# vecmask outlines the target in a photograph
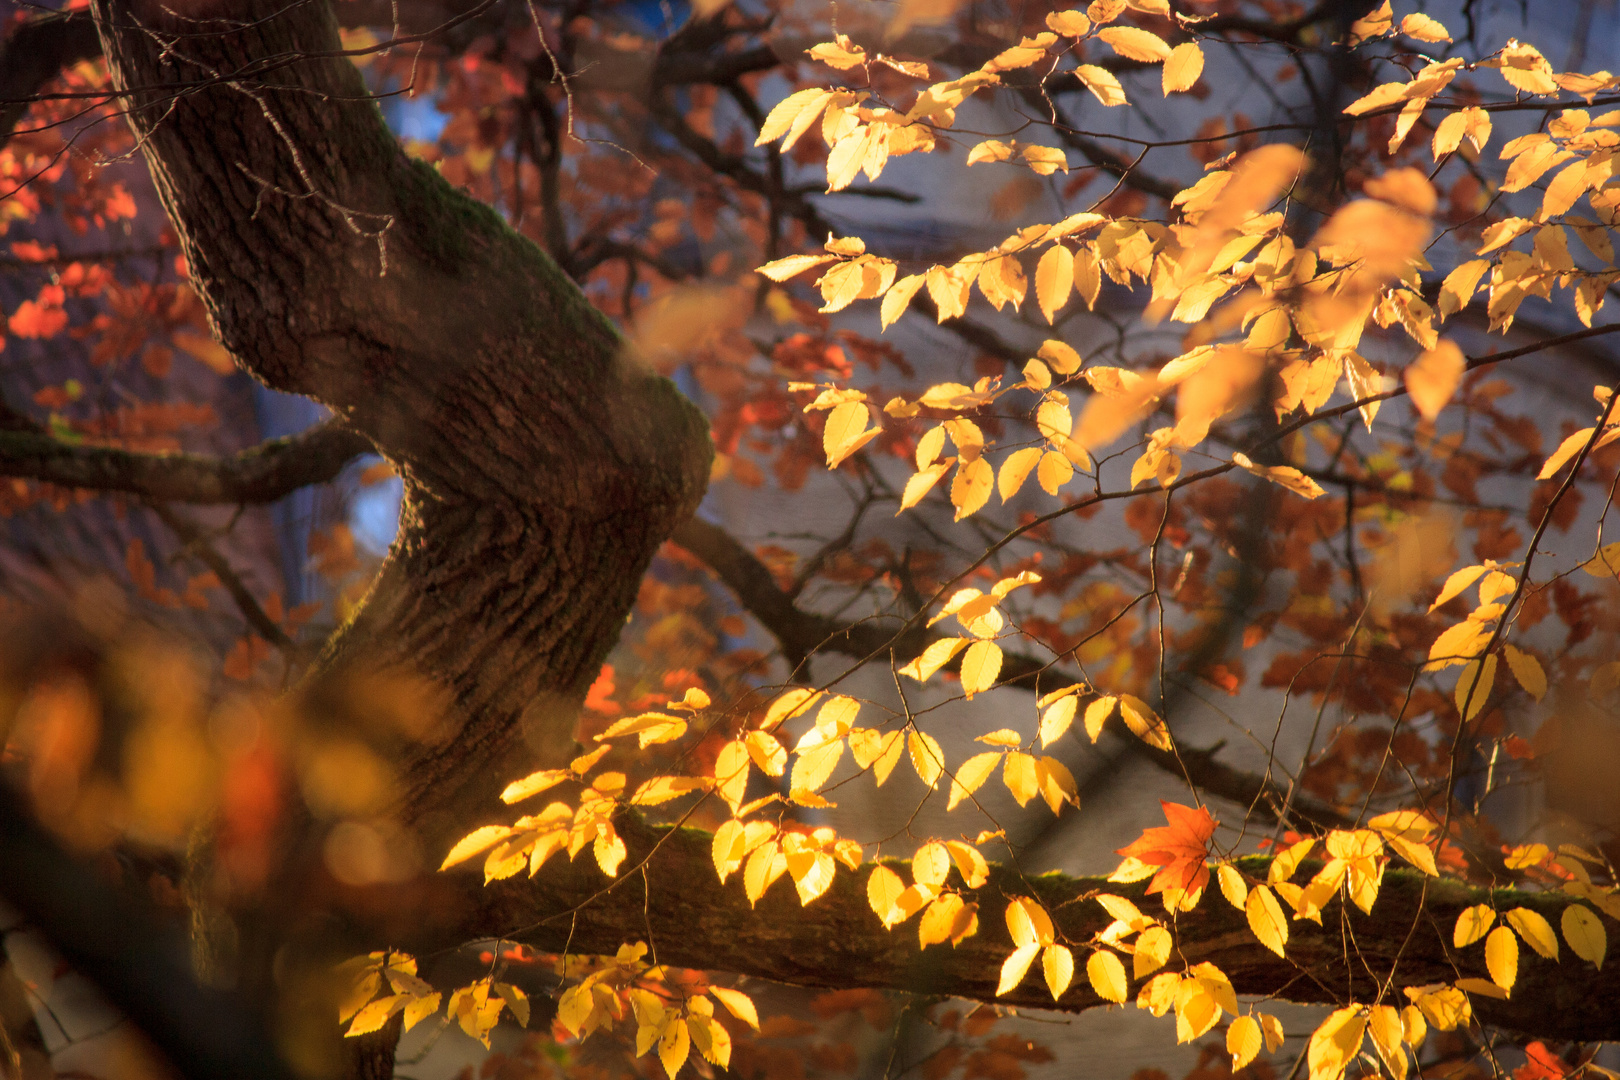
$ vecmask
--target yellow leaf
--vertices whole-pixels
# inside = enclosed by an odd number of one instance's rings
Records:
[[[1262,466],[1254,464],[1245,454],[1240,452],[1233,455],[1233,462],[1248,471],[1280,485],[1307,499],[1314,499],[1324,494],[1324,489],[1315,481],[1295,468],[1288,466]]]
[[[1036,272],[1036,293],[1039,307],[1049,323],[1054,322],[1056,313],[1064,306],[1073,291],[1074,279],[1074,260],[1072,252],[1061,244],[1054,244],[1040,258]]]
[[[1220,1018],[1222,1008],[1209,988],[1199,980],[1190,978],[1183,980],[1177,990],[1175,1000],[1177,1043],[1185,1043],[1200,1038],[1210,1030]]]
[[[1483,575],[1487,568],[1483,566],[1469,566],[1450,574],[1440,593],[1428,609],[1431,613],[1453,598],[1459,595]]]
[[[1044,977],[1054,1001],[1059,1000],[1072,981],[1074,968],[1073,956],[1069,949],[1061,945],[1053,944],[1044,948],[1042,956]]]
[[[820,114],[833,97],[833,93],[820,87],[797,91],[773,107],[761,129],[755,145],[762,146],[784,135],[789,136],[781,148],[784,152],[789,149]]]
[[[1116,53],[1128,59],[1146,63],[1163,61],[1171,55],[1171,48],[1156,35],[1148,31],[1133,27],[1107,27],[1098,32],[1097,36],[1112,47]]]
[[[1377,1054],[1395,1080],[1405,1080],[1408,1070],[1408,1059],[1401,1046],[1404,1036],[1404,1029],[1399,1010],[1389,1005],[1376,1005],[1369,1008],[1367,1029]]]
[[[1465,722],[1474,719],[1484,706],[1492,691],[1497,665],[1496,655],[1492,654],[1481,660],[1468,661],[1462,668],[1454,693],[1456,705]]]
[[[659,713],[647,713],[616,721],[600,734],[593,737],[597,742],[636,733],[640,749],[644,749],[651,745],[673,741],[685,735],[688,726],[685,720]]]
[[[1132,695],[1123,695],[1118,699],[1122,718],[1132,733],[1149,745],[1161,750],[1169,751],[1174,747],[1166,723],[1145,703]],[[1088,732],[1090,728],[1090,709],[1088,708],[1087,722]]]
[[[1504,925],[1492,930],[1486,938],[1485,953],[1487,967],[1493,982],[1504,990],[1510,992],[1517,976],[1519,947],[1517,938],[1511,928]]]
[[[1556,961],[1559,954],[1557,937],[1548,921],[1537,912],[1521,906],[1508,912],[1502,917],[1540,957]]]
[[[829,469],[834,468],[881,432],[879,428],[866,429],[871,418],[870,407],[863,402],[849,401],[838,406],[829,414],[824,431],[823,442]]]
[[[1106,695],[1091,702],[1087,707],[1084,717],[1084,723],[1088,736],[1092,742],[1096,743],[1101,733],[1103,725],[1120,699],[1113,695]]]
[[[1487,905],[1479,904],[1464,910],[1459,916],[1454,928],[1454,947],[1462,949],[1481,939],[1495,922],[1496,912]]]
[[[1197,43],[1190,41],[1176,46],[1166,59],[1162,71],[1162,85],[1164,94],[1189,90],[1195,85],[1203,70],[1205,58]]]
[[[794,688],[782,694],[772,702],[759,726],[761,731],[770,731],[787,719],[804,715],[815,702],[822,696],[822,692],[803,688]]]
[[[999,674],[1003,660],[1002,650],[995,642],[980,640],[969,646],[963,658],[960,670],[961,681],[965,695],[969,699],[993,686]]]
[[[722,747],[716,759],[714,770],[717,791],[731,807],[734,815],[745,798],[748,778],[750,759],[747,746],[740,742],[731,742]],[[637,799],[642,794],[638,790]]]
[[[467,860],[493,846],[499,841],[512,834],[513,830],[507,827],[491,825],[478,828],[456,843],[440,866],[441,871]]]
[[[897,903],[907,887],[899,876],[885,866],[878,865],[873,868],[867,883],[867,895],[870,906],[887,929],[905,920],[908,914]]]
[[[1424,670],[1439,670],[1451,666],[1468,664],[1488,642],[1491,632],[1486,623],[1473,619],[1466,620],[1442,632],[1431,647],[1428,663]]]
[[[1016,946],[1052,944],[1056,935],[1050,917],[1042,907],[1029,897],[1019,897],[1010,901],[1004,914],[1010,935]]]
[[[1049,756],[1043,756],[1036,761],[1036,775],[1040,795],[1054,814],[1058,814],[1065,803],[1078,806],[1078,790],[1072,774],[1063,763]]]
[[[985,505],[991,492],[993,484],[993,473],[989,464],[981,457],[959,466],[951,488],[951,502],[957,508],[954,520],[959,521],[969,516]]]
[[[1546,677],[1538,659],[1508,643],[1504,649],[1509,667],[1520,686],[1538,702],[1545,696],[1548,687]]]
[[[1358,1005],[1334,1011],[1313,1033],[1308,1048],[1309,1080],[1337,1080],[1360,1050],[1365,1029],[1365,1020]]]
[[[991,751],[970,757],[959,766],[952,780],[947,810],[954,810],[958,804],[980,788],[994,769],[1001,755],[997,752]]]
[[[1260,1024],[1251,1016],[1239,1016],[1234,1019],[1227,1030],[1226,1043],[1227,1049],[1232,1058],[1232,1068],[1234,1072],[1245,1067],[1255,1059],[1262,1047],[1263,1039]]]
[[[922,782],[931,789],[935,786],[944,769],[944,755],[938,741],[926,733],[913,730],[907,734],[907,747],[912,764]]]
[[[1465,262],[1449,273],[1442,283],[1438,304],[1438,311],[1441,317],[1445,318],[1465,308],[1471,301],[1481,279],[1490,266],[1488,260],[1479,259]]]
[[[1118,956],[1109,950],[1099,948],[1088,957],[1086,968],[1088,980],[1097,996],[1109,1001],[1122,1004],[1128,999],[1128,986],[1125,969]]]
[[[1042,454],[1037,470],[1037,478],[1040,485],[1049,495],[1057,495],[1062,486],[1071,480],[1075,471],[1074,465],[1065,454],[1052,451]],[[1085,456],[1082,450],[1079,456]]]
[[[707,789],[711,783],[710,779],[698,777],[677,777],[665,776],[652,778],[640,785],[631,799],[632,806],[658,805],[694,791]],[[741,778],[742,784],[738,786],[736,804],[741,803],[741,787],[746,785],[747,773],[747,757],[740,744],[730,743],[725,749],[736,747],[743,759]]]
[[[1003,503],[1007,502],[1021,487],[1044,453],[1040,447],[1028,447],[1016,451],[1008,456],[1002,464],[998,479],[998,489]]]
[[[1249,897],[1248,887],[1241,874],[1230,863],[1221,863],[1217,868],[1217,878],[1223,895],[1236,909],[1245,910]]]
[[[1137,937],[1133,962],[1133,975],[1138,980],[1158,969],[1168,962],[1173,942],[1170,932],[1162,925],[1153,925],[1144,929]]]
[[[512,782],[500,793],[502,801],[510,804],[529,798],[550,788],[566,779],[572,778],[575,774],[571,769],[550,769],[537,771],[520,780]]]
[[[918,504],[958,459],[950,456],[921,469],[908,480],[903,492],[899,510],[896,515]]]
[[[1035,758],[1030,755],[1018,752],[1007,753],[1003,766],[1003,780],[1009,791],[1020,806],[1024,806],[1040,792]]]
[[[956,937],[960,922],[966,917],[965,905],[960,896],[950,892],[933,901],[924,912],[918,928],[920,947],[925,948],[931,944],[942,943]]]
[[[1435,420],[1443,407],[1449,402],[1466,370],[1466,359],[1457,345],[1449,340],[1442,340],[1435,347],[1423,353],[1403,371],[1404,381],[1412,401],[1420,414],[1430,421]]]
[[[1113,74],[1101,67],[1083,64],[1075,68],[1073,73],[1078,80],[1090,90],[1103,106],[1108,107],[1128,104],[1121,84]],[[1076,279],[1078,284],[1080,279],[1077,267]]]
[[[925,283],[926,275],[907,275],[898,281],[884,293],[880,309],[881,328],[886,329],[896,321],[906,310],[917,292]]]
[[[821,850],[788,851],[785,855],[787,869],[794,883],[802,906],[807,905],[826,891],[830,886],[836,874],[836,866],[832,857]]]
[[[1595,428],[1587,428],[1576,432],[1566,438],[1548,459],[1537,476],[1538,480],[1550,478],[1566,463],[1577,455],[1586,444],[1593,439]]]
[[[800,254],[773,261],[757,268],[757,272],[777,282],[784,281],[808,269],[835,260],[835,255],[808,255]]]
[[[1002,967],[996,995],[1001,996],[1015,988],[1023,979],[1033,961],[1041,950],[1039,943],[1031,943],[1019,947],[1007,957]]]
[[[844,751],[843,739],[834,739],[799,753],[792,770],[789,790],[815,792],[828,781],[840,760]]]
[[[968,645],[971,639],[964,637],[941,638],[930,643],[920,655],[907,664],[900,668],[900,673],[922,682],[926,681],[953,658],[955,654]]]
[[[1068,730],[1076,714],[1078,705],[1078,695],[1072,693],[1062,698],[1047,708],[1041,719],[1039,733],[1043,749],[1047,748]]]
[[[1058,35],[1079,38],[1088,33],[1091,26],[1090,20],[1080,11],[1050,12],[1046,17],[1046,25]]]
[[[600,826],[593,844],[593,855],[603,873],[610,877],[616,876],[617,870],[627,854],[626,846],[611,825]]]
[[[1413,13],[1405,16],[1400,24],[1399,33],[1426,42],[1435,43],[1452,40],[1446,28],[1432,17],[1421,13]]]
[[[670,1080],[674,1080],[689,1055],[690,1045],[690,1038],[686,1020],[671,1017],[667,1022],[658,1042],[658,1055]]]
[[[1572,904],[1564,910],[1561,919],[1561,927],[1564,938],[1574,953],[1582,959],[1593,963],[1600,970],[1606,954],[1606,931],[1598,916],[1583,904]]]
[[[1063,342],[1049,339],[1043,343],[1037,353],[1038,357],[1045,361],[1053,371],[1066,376],[1079,371],[1084,361],[1072,347]]]
[[[1403,990],[1420,1011],[1427,1022],[1442,1031],[1449,1031],[1468,1023],[1471,1015],[1471,1008],[1465,995],[1454,987],[1440,985],[1420,987],[1408,987]]]
[[[1288,938],[1288,928],[1286,918],[1271,888],[1266,885],[1258,885],[1249,891],[1245,904],[1245,910],[1251,930],[1263,945],[1280,956],[1284,956],[1284,946]]]

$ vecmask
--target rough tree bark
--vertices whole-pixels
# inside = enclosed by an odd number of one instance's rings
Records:
[[[574,711],[620,629],[652,552],[689,517],[704,488],[711,453],[702,416],[665,381],[640,368],[611,327],[541,251],[401,151],[340,48],[330,4],[250,0],[93,0],[92,11],[113,75],[216,331],[246,369],[273,387],[318,398],[399,467],[407,489],[399,539],[361,611],[325,648],[321,669],[401,668],[442,686],[451,713],[442,738],[407,755],[404,814],[433,842],[477,823],[498,783],[521,771],[536,747],[565,742]],[[375,943],[426,951],[499,934],[551,949],[611,951],[624,940],[651,937],[661,961],[820,985],[868,985],[989,999],[1008,944],[998,918],[1003,895],[1036,893],[1051,904],[1066,938],[1084,941],[1106,921],[1096,904],[1070,903],[1104,883],[1055,875],[1029,879],[1000,867],[982,891],[982,932],[959,947],[919,950],[909,929],[884,933],[864,901],[864,872],[840,875],[831,892],[804,910],[781,885],[751,911],[738,881],[716,883],[704,834],[648,827],[625,818],[630,857],[613,887],[590,863],[553,863],[536,879],[481,888],[474,873],[446,874],[403,890],[362,932]],[[1535,907],[1556,921],[1564,896],[1490,892],[1391,870],[1373,917],[1329,907],[1325,931],[1296,922],[1287,962],[1259,946],[1239,914],[1213,901],[1178,922],[1178,943],[1188,961],[1215,960],[1240,991],[1310,1001],[1370,1000],[1392,976],[1409,983],[1479,974],[1477,949],[1464,960],[1448,951],[1450,921],[1468,903]],[[1528,958],[1513,1001],[1478,1003],[1485,1019],[1545,1036],[1590,1039],[1620,1037],[1620,975],[1566,957],[1559,965]],[[227,484],[245,471],[178,461],[191,487]],[[24,431],[10,449],[48,472],[56,452]],[[283,482],[273,453],[244,469],[269,489]],[[1050,1007],[1033,982],[1002,1001]],[[1066,1010],[1099,1005],[1083,986],[1065,997]],[[803,626],[806,648],[829,627]],[[1346,929],[1354,933],[1355,962],[1346,964]]]
[[[702,497],[711,454],[705,420],[668,382],[637,365],[611,326],[542,252],[400,149],[340,45],[331,5],[256,0],[191,4],[180,11],[150,0],[105,0],[93,9],[116,87],[128,92],[129,115],[215,330],[244,367],[272,387],[321,400],[397,465],[406,483],[400,535],[362,609],[325,649],[322,667],[403,668],[440,684],[452,699],[448,737],[405,762],[407,817],[439,822],[484,792],[515,751],[524,726],[538,742],[557,741],[615,640],[653,552]]]

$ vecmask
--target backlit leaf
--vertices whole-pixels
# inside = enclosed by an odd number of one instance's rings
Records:
[[[1036,272],[1036,295],[1041,310],[1049,323],[1054,322],[1056,313],[1066,304],[1073,291],[1074,281],[1074,260],[1072,252],[1061,244],[1054,244],[1040,258]]]
[[[1466,359],[1457,345],[1449,340],[1441,340],[1435,347],[1423,353],[1403,370],[1403,378],[1413,404],[1424,418],[1433,421],[1452,397],[1466,369]]]
[[[936,739],[923,732],[913,730],[907,733],[907,747],[912,764],[918,776],[926,786],[933,789],[944,769],[944,757],[942,749]]]
[[[1042,953],[1043,971],[1046,983],[1054,1001],[1059,1000],[1073,980],[1074,965],[1073,956],[1069,949],[1061,945],[1054,944],[1046,947]]]
[[[1260,942],[1279,956],[1284,956],[1284,947],[1288,937],[1288,924],[1282,909],[1270,887],[1266,885],[1258,885],[1249,891],[1244,907],[1250,928]]]
[[[1088,980],[1096,994],[1105,1000],[1122,1004],[1128,999],[1128,984],[1124,967],[1118,956],[1110,950],[1099,948],[1088,957],[1086,967]]]
[[[1495,921],[1496,912],[1488,906],[1482,904],[1473,906],[1461,912],[1454,927],[1453,940],[1455,948],[1465,948],[1483,938]]]
[[[1007,502],[1022,486],[1030,473],[1045,453],[1041,447],[1027,447],[1011,453],[1003,462],[998,477],[998,490],[1003,503]]]
[[[969,646],[963,657],[960,673],[964,693],[968,699],[991,688],[999,675],[1003,660],[1002,650],[994,641],[979,640]]]
[[[1561,919],[1561,928],[1565,940],[1576,955],[1582,959],[1595,964],[1600,970],[1606,954],[1606,930],[1598,916],[1582,904],[1572,904],[1564,910]]]
[[[1176,46],[1165,60],[1162,72],[1162,85],[1164,94],[1190,90],[1203,72],[1205,58],[1197,42],[1189,41]]]
[[[1511,991],[1517,977],[1519,953],[1518,939],[1510,927],[1504,925],[1496,928],[1488,934],[1485,945],[1485,958],[1492,981],[1506,991]]]
[[[1559,953],[1558,939],[1550,924],[1541,914],[1528,908],[1518,907],[1507,912],[1503,918],[1537,954],[1544,958],[1557,961]]]
[[[1546,677],[1538,658],[1509,644],[1503,648],[1510,670],[1521,687],[1538,702],[1544,697],[1548,688]]]
[[[1146,63],[1163,61],[1171,55],[1171,48],[1155,34],[1135,27],[1120,26],[1104,28],[1096,36],[1111,46],[1117,53],[1126,58]]]
[[[952,781],[947,810],[954,810],[958,804],[980,788],[994,769],[1001,756],[998,752],[991,751],[970,757],[958,767]]]
[[[1260,1024],[1251,1016],[1239,1016],[1234,1019],[1228,1028],[1226,1039],[1226,1047],[1232,1059],[1232,1068],[1234,1072],[1243,1068],[1254,1060],[1262,1048],[1263,1040]]]

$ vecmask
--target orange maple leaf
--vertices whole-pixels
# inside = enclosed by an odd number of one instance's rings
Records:
[[[1146,891],[1151,893],[1173,888],[1188,892],[1203,888],[1210,876],[1205,862],[1209,855],[1208,844],[1217,823],[1203,806],[1196,808],[1160,801],[1169,825],[1145,830],[1141,838],[1115,853],[1136,858],[1145,863],[1161,867]]]

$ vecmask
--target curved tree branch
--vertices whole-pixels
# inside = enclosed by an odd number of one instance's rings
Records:
[[[334,480],[353,459],[372,450],[371,442],[338,421],[328,421],[297,435],[270,440],[228,458],[184,453],[145,453],[114,448],[71,444],[38,431],[0,430],[0,476],[21,477],[79,489],[125,492],[157,501],[203,504],[257,504],[273,502],[300,488]]]

